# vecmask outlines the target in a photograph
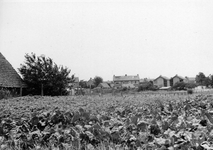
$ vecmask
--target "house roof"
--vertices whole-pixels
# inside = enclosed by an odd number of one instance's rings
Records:
[[[185,79],[181,76],[177,75],[173,76],[175,77],[171,77],[173,78],[177,77],[181,79]]]
[[[157,80],[158,78],[162,78],[166,80],[169,80],[169,78],[165,76],[160,75],[160,76],[153,80]]]
[[[97,86],[99,87],[102,86],[100,87],[106,88],[110,88],[110,87],[107,83],[103,82],[104,83],[101,83]]]
[[[90,86],[90,85],[94,85],[94,81],[91,77],[87,82],[87,85]]]
[[[139,75],[134,76],[136,75],[131,75],[119,76],[115,76],[114,74],[113,79],[113,81],[133,81],[138,80],[139,81],[140,80]]]
[[[0,86],[5,87],[26,87],[26,86],[23,81],[19,75],[12,66],[0,52]]]

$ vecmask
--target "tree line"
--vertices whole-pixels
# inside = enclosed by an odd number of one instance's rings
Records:
[[[74,81],[74,75],[70,75],[71,70],[68,68],[61,65],[57,65],[52,59],[43,55],[39,56],[35,56],[37,55],[33,53],[30,54],[26,54],[25,56],[25,60],[23,64],[18,69],[23,78],[24,82],[26,83],[27,87],[25,91],[25,94],[37,95],[48,95],[52,96],[63,95],[67,95],[68,93],[67,86],[68,88],[69,83],[73,83]],[[172,86],[172,89],[177,90],[182,90],[196,87],[196,86],[200,85],[202,86],[213,87],[213,75],[206,76],[204,73],[200,72],[199,73],[196,77],[196,83],[189,83],[179,82]],[[98,86],[99,84],[103,82],[103,78],[99,76],[95,76],[93,80],[94,85],[88,86],[87,81],[82,80],[79,82],[79,86],[83,88],[94,88]],[[154,85],[152,81],[150,81],[138,87],[138,91],[151,90],[157,90],[158,88]]]

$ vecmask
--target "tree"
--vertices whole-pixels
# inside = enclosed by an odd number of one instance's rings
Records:
[[[213,75],[210,74],[209,76],[210,82],[210,84],[213,88]]]
[[[200,72],[196,77],[196,83],[197,81],[198,85],[207,86],[207,87],[211,85],[212,87],[213,83],[213,76],[211,75],[210,75],[206,77],[204,74],[205,73]]]
[[[195,83],[186,83],[185,86],[186,89],[192,89],[196,87],[198,85]]]
[[[25,61],[23,65],[22,63],[19,69],[19,71],[23,77],[23,79],[27,85],[28,86],[27,91],[30,94],[36,95],[40,95],[43,91],[44,95],[49,95],[53,96],[58,95],[65,95],[67,92],[66,88],[68,84],[69,80],[70,82],[74,76],[72,74],[72,78],[69,77],[70,70],[67,67],[59,66],[55,63],[53,61],[51,58],[48,58],[43,55],[41,56],[37,56],[33,53],[30,54],[32,55],[26,54],[25,57]]]
[[[204,73],[200,72],[198,73],[200,74],[196,75],[196,83],[198,83],[200,85],[205,85],[206,81],[206,77]]]
[[[86,81],[82,80],[80,80],[79,84],[81,88],[87,88],[87,84]]]
[[[95,88],[96,87],[101,83],[103,82],[103,78],[102,78],[98,76],[97,75],[94,79]]]

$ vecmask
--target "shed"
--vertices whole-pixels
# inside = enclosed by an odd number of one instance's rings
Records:
[[[26,86],[23,81],[22,79],[16,71],[12,66],[0,52],[0,87],[7,88],[19,88],[20,90],[20,95],[22,95],[22,88]]]

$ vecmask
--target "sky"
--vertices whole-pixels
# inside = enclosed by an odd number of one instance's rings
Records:
[[[68,67],[71,71],[70,75],[74,74],[82,80],[89,80],[90,77],[101,76],[105,81],[113,79],[113,75],[135,75],[139,74],[140,78],[156,78],[160,75],[171,77],[176,75],[194,77],[201,71],[206,75],[213,74],[213,5],[213,0],[65,0],[0,0],[0,51],[16,70],[25,62],[25,54],[35,53],[37,56],[44,55],[53,59],[56,64]]]

